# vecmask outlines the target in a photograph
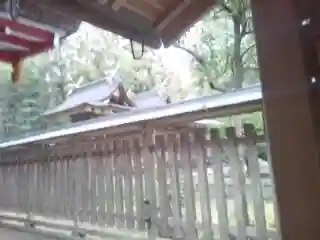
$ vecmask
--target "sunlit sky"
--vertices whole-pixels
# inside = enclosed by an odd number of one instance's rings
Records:
[[[178,75],[182,78],[189,77],[190,73],[190,63],[191,59],[190,55],[189,55],[181,50],[173,47],[168,47],[170,48],[163,48],[159,50],[158,50],[164,64],[164,65],[168,71],[172,72]]]

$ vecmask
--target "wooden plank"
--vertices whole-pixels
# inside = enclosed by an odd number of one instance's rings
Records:
[[[4,193],[5,193],[3,197],[5,199],[4,204],[4,208],[8,208],[8,200],[9,196],[8,189],[8,179],[7,177],[8,173],[7,175],[8,167],[6,166],[4,166],[3,171],[3,175],[4,189]]]
[[[141,140],[138,138],[134,138],[132,142],[131,141],[132,146],[131,149],[133,149],[133,154],[134,174],[134,183],[135,201],[135,205],[136,209],[135,213],[137,218],[137,230],[141,230],[145,229],[145,223],[143,217],[143,179],[142,174],[143,176],[142,166],[141,145]]]
[[[11,209],[12,207],[12,202],[13,200],[11,199],[15,199],[12,191],[10,190],[12,189],[11,186],[12,177],[14,177],[12,170],[12,166],[9,166],[7,169],[6,175],[7,181],[7,192],[8,196],[7,201],[7,206],[8,208],[6,209]]]
[[[43,159],[42,160],[42,155],[40,161],[41,161],[40,176],[40,188],[41,194],[40,198],[41,204],[41,215],[45,215],[46,209],[46,194],[46,166]]]
[[[65,201],[64,202],[65,216],[67,219],[71,219],[72,218],[71,209],[71,204],[70,194],[70,173],[70,156],[68,156],[63,162],[63,167],[64,167],[63,171],[64,179],[64,197]]]
[[[23,201],[24,207],[23,205],[24,212],[29,213],[29,194],[30,190],[29,187],[30,187],[29,183],[29,179],[30,173],[29,174],[28,164],[23,164],[24,169],[23,186],[23,191],[24,189],[23,195],[24,203]]]
[[[43,200],[42,198],[43,204],[43,211],[44,216],[47,216],[48,214],[48,210],[50,207],[48,203],[49,203],[49,168],[47,159],[42,158],[43,164],[43,178],[44,182],[43,183]]]
[[[257,238],[263,240],[268,240],[268,233],[266,223],[264,200],[262,191],[262,187],[260,175],[260,168],[257,147],[255,143],[255,139],[256,135],[255,133],[254,126],[246,124],[244,126],[244,130],[247,137],[246,152],[246,156],[248,160],[248,169],[250,180],[251,189],[253,197],[254,210],[254,214],[256,226]]]
[[[8,176],[7,174],[8,182],[8,192],[9,196],[8,201],[8,209],[11,209],[9,210],[14,211],[14,208],[15,202],[17,199],[16,195],[15,197],[15,192],[14,190],[16,185],[13,181],[16,177],[15,173],[14,169],[15,170],[13,166],[10,166],[8,169]]]
[[[115,194],[116,220],[116,227],[119,228],[124,228],[124,218],[123,189],[123,178],[121,170],[121,165],[123,158],[123,152],[121,139],[117,141],[114,141],[114,147],[116,154],[117,152],[117,157],[115,160],[115,166],[114,164],[115,170],[114,169],[115,175]]]
[[[21,179],[22,183],[21,184],[21,189],[18,190],[21,191],[21,198],[24,200],[21,203],[21,208],[23,212],[27,213],[28,196],[27,189],[28,191],[27,181],[27,177],[26,164],[22,164],[24,165],[21,165],[22,169],[21,174],[22,172]]]
[[[64,218],[68,219],[69,217],[69,200],[68,195],[69,197],[68,188],[68,162],[65,158],[61,163],[61,170],[62,182],[61,180],[62,188],[62,195],[63,203],[62,201],[63,210],[63,214]]]
[[[4,194],[5,194],[4,182],[3,169],[4,169],[2,165],[0,168],[0,192]],[[5,198],[4,196],[0,198],[0,208],[1,210],[4,206],[5,202]]]
[[[75,178],[77,182],[76,181],[76,186],[75,188],[77,199],[75,203],[76,205],[76,211],[77,218],[76,220],[79,225],[83,220],[83,216],[84,196],[83,188],[84,176],[84,158],[83,154],[77,154],[76,157],[75,162],[76,160],[76,170],[75,168],[76,173],[74,174],[76,174]]]
[[[198,175],[199,182],[198,184],[200,192],[201,214],[202,219],[202,223],[204,230],[204,238],[212,239],[214,238],[213,234],[212,225],[211,206],[208,182],[207,161],[207,150],[204,145],[206,138],[206,133],[207,135],[206,129],[196,129],[194,135],[194,140],[193,145],[199,147],[199,154],[200,158],[197,159]]]
[[[53,216],[52,203],[52,162],[48,161],[50,160],[47,156],[46,162],[47,161],[47,171],[48,175],[47,178],[47,210],[48,216],[52,217]]]
[[[123,6],[128,9],[148,19],[148,20],[155,21],[159,15],[163,13],[164,11],[164,9],[163,8],[155,7],[154,4],[150,4],[150,2],[148,2],[139,0],[137,1],[126,1],[124,5]]]
[[[7,201],[8,198],[7,183],[7,177],[6,179],[7,173],[7,168],[8,167],[4,166],[2,168],[1,166],[2,174],[2,179],[3,191],[3,195],[2,200],[3,198],[2,210],[7,208],[8,204],[7,206],[8,199]]]
[[[9,177],[8,175],[9,181],[9,187],[8,189],[10,193],[9,204],[11,211],[14,211],[17,199],[17,193],[15,189],[17,185],[15,181],[16,177],[16,167],[14,166],[10,166],[9,169]]]
[[[182,0],[180,1],[172,1],[172,3],[164,14],[158,18],[154,24],[154,29],[155,27],[156,31],[161,33],[171,22],[175,20],[176,16],[177,17],[190,5],[191,1],[192,0]]]
[[[60,186],[61,180],[61,162],[60,158],[54,162],[55,164],[55,205],[56,217],[57,217],[61,216],[62,212],[61,197],[61,184]],[[35,182],[36,180],[36,169],[34,170],[35,174]],[[35,163],[34,165],[36,165]]]
[[[86,153],[83,157],[82,172],[83,172],[82,189],[82,208],[81,221],[84,222],[89,222],[90,220],[90,210],[89,206],[90,202],[90,191],[89,168],[89,155],[88,157]]]
[[[4,168],[2,165],[0,168],[0,191],[3,195],[4,196],[0,198],[0,209],[4,209],[6,202],[6,197],[5,199],[6,193],[5,183],[4,176]]]
[[[48,157],[47,162],[48,160],[48,177],[47,175],[48,181],[48,187],[47,191],[48,195],[47,203],[48,201],[47,210],[49,215],[51,218],[54,214],[53,207],[53,196],[52,192],[53,184],[53,161],[52,163]]]
[[[195,193],[191,163],[190,140],[190,136],[188,132],[186,133],[180,133],[180,146],[181,162],[183,165],[183,177],[184,199],[186,211],[185,227],[185,231],[187,239],[197,239],[197,233],[195,224],[196,222],[195,199]]]
[[[168,222],[170,214],[170,204],[168,191],[167,184],[167,173],[166,175],[167,170],[166,157],[165,140],[166,140],[164,136],[160,135],[158,135],[155,139],[156,147],[157,151],[156,160],[157,171],[158,189],[159,203],[161,231],[161,235],[163,236],[167,236],[169,235]]]
[[[62,201],[60,200],[64,199],[62,197],[62,181],[61,174],[62,176],[61,163],[62,165],[61,160],[60,158],[56,163],[56,196],[57,218],[59,215],[59,217],[63,216],[63,210]]]
[[[97,222],[97,181],[96,177],[97,169],[97,157],[95,156],[93,157],[92,155],[89,160],[89,168],[90,190],[90,220],[91,224],[95,225]]]
[[[1,169],[3,169],[2,175],[4,187],[4,196],[3,194],[4,202],[3,207],[6,208],[8,208],[8,199],[9,195],[8,190],[8,182],[7,173],[8,167],[5,166]]]
[[[105,171],[106,166],[105,163],[106,165],[105,159],[103,155],[103,149],[100,148],[102,147],[98,147],[101,152],[102,153],[98,155],[97,164],[97,181],[98,187],[97,185],[98,193],[98,203],[99,207],[98,212],[98,221],[99,225],[104,227],[106,223],[106,188],[105,175],[106,169]]]
[[[115,147],[113,141],[109,141],[105,147],[105,150],[109,153],[105,159],[106,163],[105,172],[106,170],[106,181],[107,207],[107,226],[109,227],[114,226],[115,222],[115,208],[114,204],[115,192],[115,162],[116,158],[114,152]]]
[[[86,152],[85,156],[84,167],[84,173],[85,171],[84,178],[83,186],[84,194],[84,216],[83,221],[86,223],[90,223],[91,219],[91,181],[90,177],[91,165],[91,158],[90,153]]]
[[[160,5],[153,3],[149,1],[141,0],[136,1],[116,0],[112,5],[112,10],[117,11],[121,8],[123,7],[128,9],[152,21],[156,19],[157,15],[161,13],[164,10]]]
[[[30,199],[30,210],[33,214],[35,212],[36,208],[35,203],[36,205],[36,189],[37,191],[36,184],[36,164],[29,164],[30,170],[30,188],[29,186],[30,193],[29,191]]]
[[[246,206],[245,191],[245,178],[243,170],[243,164],[240,163],[240,158],[238,154],[237,143],[235,140],[236,138],[236,133],[234,128],[228,128],[226,132],[228,139],[227,143],[225,145],[225,151],[227,155],[230,166],[232,182],[233,182],[234,199],[235,207],[235,213],[237,228],[237,239],[242,240],[247,240],[247,236],[246,227],[247,227],[246,218],[245,214],[247,214],[245,206]]]
[[[166,10],[166,6],[171,2],[167,0],[166,1],[158,0],[140,0],[146,2],[151,5],[155,8],[160,9],[158,10],[162,11]]]
[[[43,195],[43,166],[41,162],[38,162],[37,165],[37,182],[38,186],[37,193],[37,214],[42,214],[43,212],[43,203],[42,199]]]
[[[133,176],[132,155],[128,139],[123,141],[124,157],[123,161],[124,167],[124,186],[125,210],[126,226],[129,230],[130,229],[134,228],[134,222],[133,201],[133,189],[132,180]]]
[[[223,159],[221,139],[219,135],[219,131],[214,129],[210,130],[211,152],[211,164],[212,162],[211,168],[213,172],[214,176],[214,187],[213,191],[215,191],[216,201],[216,209],[218,213],[218,221],[219,233],[220,239],[224,239],[229,240],[229,223],[228,218],[227,199],[225,191],[226,187],[224,179],[223,166]]]
[[[77,175],[76,171],[77,167],[76,164],[77,158],[76,160],[76,155],[71,155],[69,161],[68,165],[69,185],[69,191],[70,207],[69,205],[70,213],[70,220],[74,221],[74,223],[77,223],[77,204],[76,202],[77,194],[76,190],[77,186]]]
[[[22,167],[18,164],[14,166],[14,173],[15,179],[14,177],[16,184],[15,182],[14,188],[11,189],[12,192],[17,194],[17,197],[13,199],[12,198],[13,205],[13,209],[18,212],[23,212],[22,204],[23,206],[22,200],[23,196],[22,195],[23,191],[22,187],[23,188],[22,184],[23,182],[23,176]]]
[[[181,207],[182,207],[181,199],[180,195],[181,191],[179,170],[177,165],[178,157],[177,159],[178,149],[178,140],[176,135],[171,133],[168,137],[169,147],[167,151],[168,151],[168,163],[170,170],[170,183],[171,201],[170,203],[173,214],[175,219],[181,221],[182,217],[182,211]],[[180,223],[175,223],[178,224]]]
[[[64,189],[65,185],[64,174],[64,162],[62,158],[62,156],[60,160],[58,163],[58,190],[60,199],[59,201],[60,217],[65,217],[65,204]]]
[[[82,169],[82,165],[81,167],[82,162],[78,155],[74,155],[71,161],[71,166],[72,182],[72,202],[73,200],[72,209],[72,219],[74,223],[75,229],[76,230],[77,230],[79,222],[79,218],[81,207],[81,193]]]
[[[152,151],[154,144],[154,133],[152,128],[147,127],[143,137],[142,144],[142,151],[143,161],[145,190],[144,209],[144,218],[150,218],[152,224],[148,229],[148,233],[149,237],[154,238],[158,233],[158,227],[156,223],[157,221],[157,199],[156,195],[155,174],[155,167],[154,156]]]
[[[71,167],[70,171],[71,170],[70,174],[72,175],[71,179],[72,183],[71,188],[72,193],[71,194],[73,203],[71,206],[71,215],[70,220],[72,220],[73,224],[73,234],[75,233],[79,233],[80,216],[80,212],[81,206],[80,208],[81,196],[81,175],[79,177],[79,174],[81,174],[81,166],[80,167],[81,162],[78,157],[78,155],[73,155],[71,161],[70,160]]]

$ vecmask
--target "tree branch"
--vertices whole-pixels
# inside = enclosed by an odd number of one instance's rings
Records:
[[[174,47],[182,50],[191,55],[201,66],[205,67],[206,65],[206,63],[203,57],[202,57],[198,54],[191,50],[177,43],[173,44]]]
[[[253,33],[255,32],[251,29],[252,30],[246,30],[244,29],[241,34],[242,37],[246,37],[245,36]]]
[[[243,58],[250,50],[256,46],[254,42],[253,44],[252,44],[241,53],[241,58]]]
[[[214,83],[213,82],[209,82],[209,85],[212,90],[214,90],[218,91],[222,93],[226,93],[229,91],[227,90],[222,88],[216,87]]]
[[[247,30],[248,22],[246,19],[243,24],[241,24],[242,27],[241,34],[240,34],[242,38],[246,35]]]
[[[224,11],[225,11],[232,15],[234,14],[231,8],[223,1],[218,1],[221,3],[218,3]]]

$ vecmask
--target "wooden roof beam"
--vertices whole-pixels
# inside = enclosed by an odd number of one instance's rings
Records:
[[[200,1],[192,0],[180,0],[180,2],[173,4],[169,9],[172,9],[166,13],[161,17],[157,19],[153,26],[158,33],[162,36],[163,46],[167,47],[177,40],[177,37],[180,36],[198,20],[202,16],[209,11],[214,4],[215,4],[216,0],[204,0]]]
[[[161,11],[165,11],[166,9],[164,5],[160,3],[162,3],[162,1],[160,0],[161,1],[157,0],[141,0],[149,4],[155,8]]]
[[[113,4],[112,3],[112,8],[114,11],[118,11],[120,8],[126,4],[126,0],[115,0]]]
[[[183,1],[175,2],[174,2],[164,14],[159,18],[157,20],[154,24],[154,28],[159,32],[163,31],[174,19],[186,9],[191,2],[193,0],[181,0]]]
[[[152,21],[154,21],[157,17],[158,15],[162,13],[165,9],[161,6],[159,4],[155,4],[155,2],[148,0],[138,0],[134,1],[120,0],[116,0],[112,5],[112,10],[117,11],[122,7],[126,8]]]

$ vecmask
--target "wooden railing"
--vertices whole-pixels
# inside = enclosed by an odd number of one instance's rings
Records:
[[[207,130],[203,128],[192,128],[160,130],[148,127],[138,132],[112,135],[101,133],[93,138],[88,135],[74,136],[57,143],[39,143],[1,151],[0,172],[0,206],[2,223],[18,225],[23,222],[25,227],[39,229],[43,227],[54,229],[62,229],[79,235],[88,234],[114,236],[124,233],[125,229],[130,231],[131,237],[136,236],[131,232],[137,232],[138,238],[158,237],[184,239],[254,239],[264,240],[269,239],[278,239],[271,180],[268,168],[261,174],[261,166],[269,164],[258,159],[257,144],[266,142],[263,136],[257,136],[251,125],[245,125],[245,136],[236,136],[234,128],[227,128],[222,135],[220,130]]]

